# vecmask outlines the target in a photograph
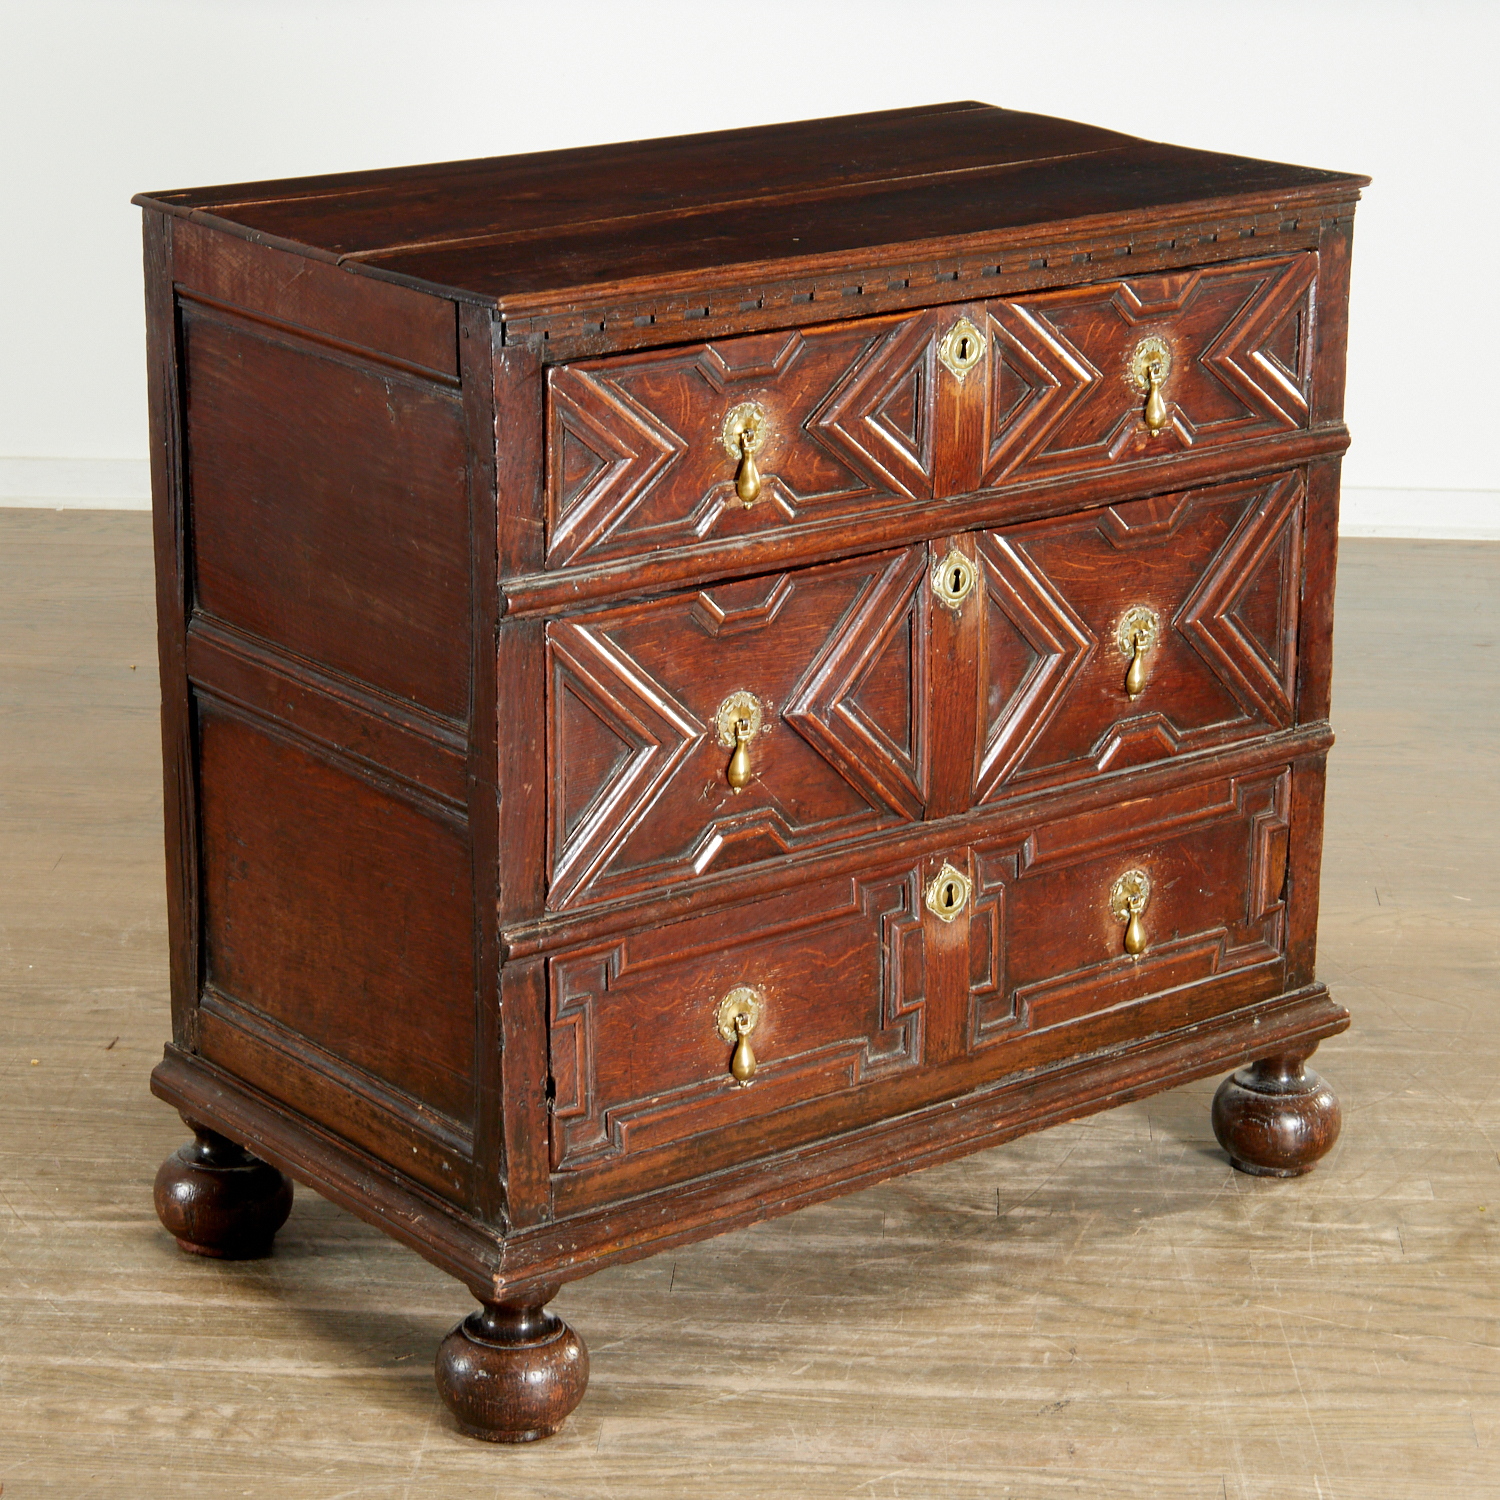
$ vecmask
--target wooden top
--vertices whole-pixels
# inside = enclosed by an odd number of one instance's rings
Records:
[[[1158,144],[1096,127],[972,102],[957,103],[572,150],[140,195],[134,201],[268,243],[404,281],[453,289],[510,307],[533,306],[638,278],[677,278],[727,266],[867,257],[872,249],[978,236],[1014,240],[1039,227],[1084,221],[1124,222],[1185,205],[1252,202],[1261,206],[1355,197],[1368,178]]]

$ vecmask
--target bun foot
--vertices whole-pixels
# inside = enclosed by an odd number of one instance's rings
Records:
[[[196,1139],[167,1158],[157,1174],[154,1192],[157,1215],[183,1251],[196,1255],[227,1259],[259,1258],[270,1253],[274,1236],[288,1217],[293,1199],[293,1184],[283,1173],[217,1133],[188,1120]]]
[[[1341,1111],[1336,1095],[1317,1073],[1305,1067],[1304,1056],[1279,1056],[1262,1059],[1234,1073],[1220,1085],[1213,1100],[1211,1119],[1215,1135],[1236,1168],[1251,1175],[1289,1177],[1305,1174],[1330,1150],[1340,1133]]]
[[[581,1339],[563,1321],[544,1311],[544,1303],[557,1292],[554,1286],[526,1304],[487,1303],[451,1331],[438,1348],[435,1371],[437,1389],[464,1434],[489,1441],[517,1443],[533,1441],[555,1434],[582,1398],[588,1382],[589,1366],[587,1351]]]

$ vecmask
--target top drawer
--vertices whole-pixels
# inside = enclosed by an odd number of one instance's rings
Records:
[[[1308,425],[1317,254],[1301,254],[1103,283],[1020,298],[925,310],[914,314],[723,339],[717,342],[560,365],[549,371],[547,561],[550,568],[607,561],[704,542],[771,535],[810,522],[863,516],[939,498],[1089,473],[1189,449],[1295,431]]]

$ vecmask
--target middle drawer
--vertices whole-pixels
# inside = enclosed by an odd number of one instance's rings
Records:
[[[668,885],[992,803],[1001,799],[1289,727],[1295,719],[1297,608],[1303,521],[1302,477],[1296,473],[1146,499],[1057,518],[572,616],[549,623],[550,910],[642,895]]]

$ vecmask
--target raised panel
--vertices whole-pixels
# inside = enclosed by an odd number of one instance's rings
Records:
[[[990,441],[983,482],[996,485],[1171,454],[1188,448],[1290,432],[1308,425],[1311,375],[1311,339],[1317,255],[1311,253],[1117,281],[988,304],[992,353]],[[1138,344],[1151,337],[1167,343],[1172,363],[1163,386],[1170,421],[1160,433],[1150,433],[1143,420],[1144,397],[1132,377],[1130,360]]]
[[[473,1110],[475,1011],[472,878],[467,836],[455,817],[383,790],[377,783],[204,703],[199,716],[203,961],[206,987],[380,1085],[454,1121],[470,1123]],[[234,1068],[233,1055],[214,1058]]]
[[[548,566],[601,560],[717,538],[751,535],[809,517],[854,513],[893,498],[907,500],[931,495],[937,437],[934,316],[921,314],[734,338],[669,351],[576,362],[549,371]],[[724,447],[724,422],[731,409],[747,401],[760,405],[767,419],[763,444],[756,456],[763,480],[760,499],[746,507],[735,493],[736,457]]]
[[[1292,723],[1304,484],[1295,472],[1260,481],[1154,497],[978,536],[988,589],[984,668],[987,715],[976,786],[981,803],[1008,790],[1137,765],[1231,738],[1288,727]],[[1148,653],[1145,689],[1133,700],[1125,687],[1129,658],[1121,651],[1119,628],[1128,610],[1148,608],[1158,621],[1158,639]]]
[[[462,407],[456,391],[383,367],[362,363],[196,306],[183,305],[184,394],[191,542],[197,607],[235,627],[456,721],[468,718],[471,614],[468,475]]]
[[[548,627],[551,848],[550,906],[557,908],[614,897],[797,850],[921,814],[926,751],[922,595],[925,549],[911,550],[751,580],[552,622]],[[749,744],[753,775],[741,792],[734,792],[725,776],[730,752],[719,740],[716,712],[727,698],[744,691],[762,705],[762,731]]]
[[[1157,994],[1264,964],[1281,965],[1286,943],[1284,891],[1290,833],[1291,775],[1285,768],[1185,787],[1168,797],[1136,799],[1041,826],[1026,839],[975,846],[975,909],[995,912],[990,924],[975,924],[969,1034],[971,1047],[988,1047],[1016,1036],[1073,1023]],[[1145,953],[1131,957],[1123,947],[1124,925],[1110,905],[1114,881],[1131,868],[1146,871],[1152,888],[1143,917],[1149,940]]]
[[[553,1168],[570,1172],[732,1131],[729,1153],[741,1159],[757,1154],[755,1120],[919,1066],[923,1060],[925,1007],[919,883],[916,870],[829,878],[741,908],[729,925],[717,914],[634,933],[600,949],[555,958],[550,962]],[[716,1029],[720,999],[740,985],[754,988],[762,1006],[753,1037],[758,1065],[751,1087],[738,1085],[729,1072],[730,1049]]]

